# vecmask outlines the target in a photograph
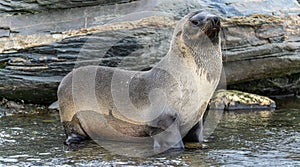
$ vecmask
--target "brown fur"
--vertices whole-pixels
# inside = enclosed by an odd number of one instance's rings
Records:
[[[116,140],[137,139],[137,137],[145,137],[155,134],[152,130],[165,131],[171,122],[176,122],[177,129],[180,135],[184,137],[194,125],[201,120],[209,99],[210,99],[219,81],[222,65],[221,58],[220,37],[218,36],[217,43],[212,43],[205,33],[213,28],[209,21],[205,21],[204,26],[199,28],[190,21],[192,17],[197,15],[210,16],[206,13],[201,11],[188,14],[177,25],[175,29],[169,52],[154,68],[149,71],[140,72],[123,70],[114,68],[95,66],[90,66],[79,68],[74,70],[63,79],[58,90],[58,96],[61,121],[66,124],[65,128],[68,136],[72,134],[87,135],[91,137],[98,136],[103,136],[109,139]],[[125,111],[120,111],[128,107],[117,106],[127,99],[127,97],[119,99],[122,95],[122,88],[129,92],[128,97],[133,108]],[[164,103],[164,99],[166,104],[166,109],[161,109],[156,104]],[[153,90],[159,90],[165,93],[162,96],[159,91],[152,96]],[[155,118],[155,121],[144,119],[149,116]],[[156,140],[161,140],[168,134],[166,133]],[[178,136],[177,132],[170,136]],[[124,84],[120,81],[124,78]],[[120,90],[120,97],[117,95]],[[127,117],[130,115],[134,117]]]

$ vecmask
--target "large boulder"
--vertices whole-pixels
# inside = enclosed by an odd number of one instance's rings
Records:
[[[131,1],[129,0],[21,0],[23,1],[17,0],[0,0],[0,14],[4,14],[4,15],[8,13],[12,14],[27,13],[32,13],[41,12],[48,9],[63,9],[76,7],[80,7],[98,5],[104,5],[118,3],[123,3]]]
[[[227,82],[230,89],[237,89],[245,91],[268,95],[273,95],[294,94],[300,91],[300,56],[300,20],[299,16],[273,16],[256,14],[245,17],[231,17],[228,21],[231,26],[225,26],[225,48],[223,53],[226,57],[224,63]]]
[[[298,2],[294,0],[264,1],[239,1],[231,0],[209,1],[161,0],[113,1],[118,4],[105,3],[108,1],[74,1],[57,1],[35,1],[31,3],[41,6],[34,9],[27,5],[28,1],[8,1],[21,4],[22,9],[15,8],[8,12],[18,13],[18,15],[1,14],[0,20],[0,96],[12,99],[21,99],[27,102],[40,103],[49,103],[56,100],[56,90],[61,78],[74,68],[84,65],[92,64],[109,66],[135,70],[147,70],[160,60],[168,51],[172,33],[177,20],[192,10],[205,9],[222,16],[224,38],[223,43],[224,63],[227,85],[231,88],[267,95],[276,94],[297,93],[300,89],[299,77],[300,73],[300,29],[299,16],[300,8]],[[39,5],[43,2],[49,5]],[[9,11],[0,8],[2,12]]]

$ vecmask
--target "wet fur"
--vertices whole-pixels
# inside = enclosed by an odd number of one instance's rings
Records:
[[[67,137],[67,144],[75,141],[87,139],[92,136],[112,140],[142,141],[143,137],[147,137],[151,136],[154,141],[154,147],[162,148],[172,145],[175,147],[183,147],[181,139],[190,132],[190,139],[199,141],[198,130],[202,128],[198,123],[203,117],[207,104],[213,93],[219,81],[222,66],[220,42],[220,36],[217,37],[217,43],[210,43],[205,31],[195,28],[189,20],[193,16],[200,12],[194,12],[184,17],[177,25],[175,29],[169,52],[152,70],[139,72],[122,70],[121,69],[96,66],[89,66],[76,69],[67,75],[62,81],[58,90],[58,97],[61,120],[64,126]],[[130,119],[122,114],[114,100],[114,91],[111,84],[114,83],[114,75],[121,75],[115,78],[130,78],[130,84],[128,88],[130,101],[137,110],[135,112],[142,112],[146,108],[151,106],[151,101],[158,102],[163,99],[164,95],[155,100],[155,96],[150,99],[151,91],[156,89],[161,90],[167,95],[166,107],[158,112],[155,106],[146,113],[136,113],[143,115],[152,115],[159,112],[159,116],[151,121],[141,121],[138,119]],[[209,27],[202,27],[203,30]],[[134,111],[126,111],[129,113]]]

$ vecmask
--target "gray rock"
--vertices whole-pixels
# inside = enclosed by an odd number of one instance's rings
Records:
[[[10,30],[6,29],[0,29],[0,38],[3,37],[9,37],[10,35]]]
[[[236,21],[231,17],[231,22],[237,22],[238,26],[226,28],[225,32],[226,36],[225,39],[226,48],[223,52],[226,58],[224,64],[228,86],[231,89],[236,89],[256,93],[268,95],[297,94],[299,91],[299,83],[296,76],[299,76],[300,70],[300,57],[298,56],[300,51],[299,34],[299,16],[274,17],[255,15],[252,17],[237,17]],[[285,80],[285,83],[280,82],[279,84],[277,80]],[[292,80],[290,75],[294,76]],[[265,22],[260,23],[262,20]]]
[[[24,1],[16,0],[0,0],[0,14],[3,13],[15,13],[13,14],[20,13],[28,13],[41,12],[47,9],[62,9],[78,7],[90,6],[99,5],[104,5],[118,3],[126,3],[131,1],[133,0],[37,0],[39,1],[33,0],[28,0]]]
[[[275,101],[267,97],[262,96],[254,94],[233,90],[224,90],[220,89],[215,92],[209,104],[209,109],[216,110],[250,110],[248,109],[257,110],[274,110],[276,107]]]
[[[44,6],[33,9],[45,9],[54,8],[60,10],[49,10],[39,13],[0,17],[0,29],[6,32],[0,32],[0,76],[0,96],[6,97],[10,99],[23,99],[27,102],[38,103],[50,103],[56,100],[56,90],[61,78],[74,68],[84,65],[92,64],[124,68],[134,70],[148,70],[167,53],[172,32],[177,20],[192,10],[199,9],[206,9],[223,17],[224,36],[223,43],[224,62],[227,86],[231,88],[268,95],[274,94],[295,93],[299,92],[300,59],[299,55],[300,43],[299,10],[299,5],[296,0],[280,1],[268,1],[269,7],[264,7],[266,1],[261,0],[256,2],[225,0],[216,1],[180,0],[165,0],[161,1],[151,0],[143,0],[117,4],[105,4],[100,1],[95,2],[85,1],[73,1],[82,8],[72,8],[77,5],[65,5],[72,2],[54,1],[27,1],[17,9],[13,9],[10,11],[20,11],[21,7],[30,11],[36,11],[29,8],[35,5]],[[4,1],[12,4],[23,3],[20,1]]]
[[[287,74],[280,77],[267,77],[262,79],[234,84],[229,85],[228,88],[231,89],[239,90],[243,91],[254,92],[258,94],[275,95],[300,95],[299,87],[300,83],[300,73],[296,73],[292,74]]]
[[[9,116],[18,115],[22,115],[20,116],[31,114],[46,113],[52,111],[56,112],[54,111],[56,110],[48,110],[45,106],[39,105],[28,104],[24,104],[24,102],[20,102],[10,101],[6,99],[2,98],[4,99],[0,99],[0,118],[4,116]]]

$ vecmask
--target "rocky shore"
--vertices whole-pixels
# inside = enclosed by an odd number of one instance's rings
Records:
[[[34,1],[0,0],[0,97],[12,100],[38,104],[50,104],[56,100],[56,93],[57,87],[62,77],[74,68],[89,64],[102,65],[134,70],[148,70],[167,53],[172,32],[177,20],[192,10],[205,9],[222,16],[223,32],[224,77],[222,84],[229,89],[233,89],[267,96],[274,95],[286,95],[290,94],[299,95],[300,91],[300,6],[296,0],[265,1],[261,0],[255,1],[206,1],[164,0],[160,1],[154,0],[116,0],[76,1],[48,0]]]
[[[233,90],[227,90],[221,89],[216,91],[209,104],[207,110],[223,110],[228,111],[243,110],[252,111],[250,110],[258,111],[262,110],[271,111],[275,109],[276,107],[275,101],[267,97],[261,96],[254,94]],[[33,104],[25,104],[22,100],[21,102],[17,102],[5,99],[0,100],[0,117],[4,116],[8,116],[15,115],[23,116],[48,112],[54,112],[58,111],[58,105],[55,103],[49,106]]]

